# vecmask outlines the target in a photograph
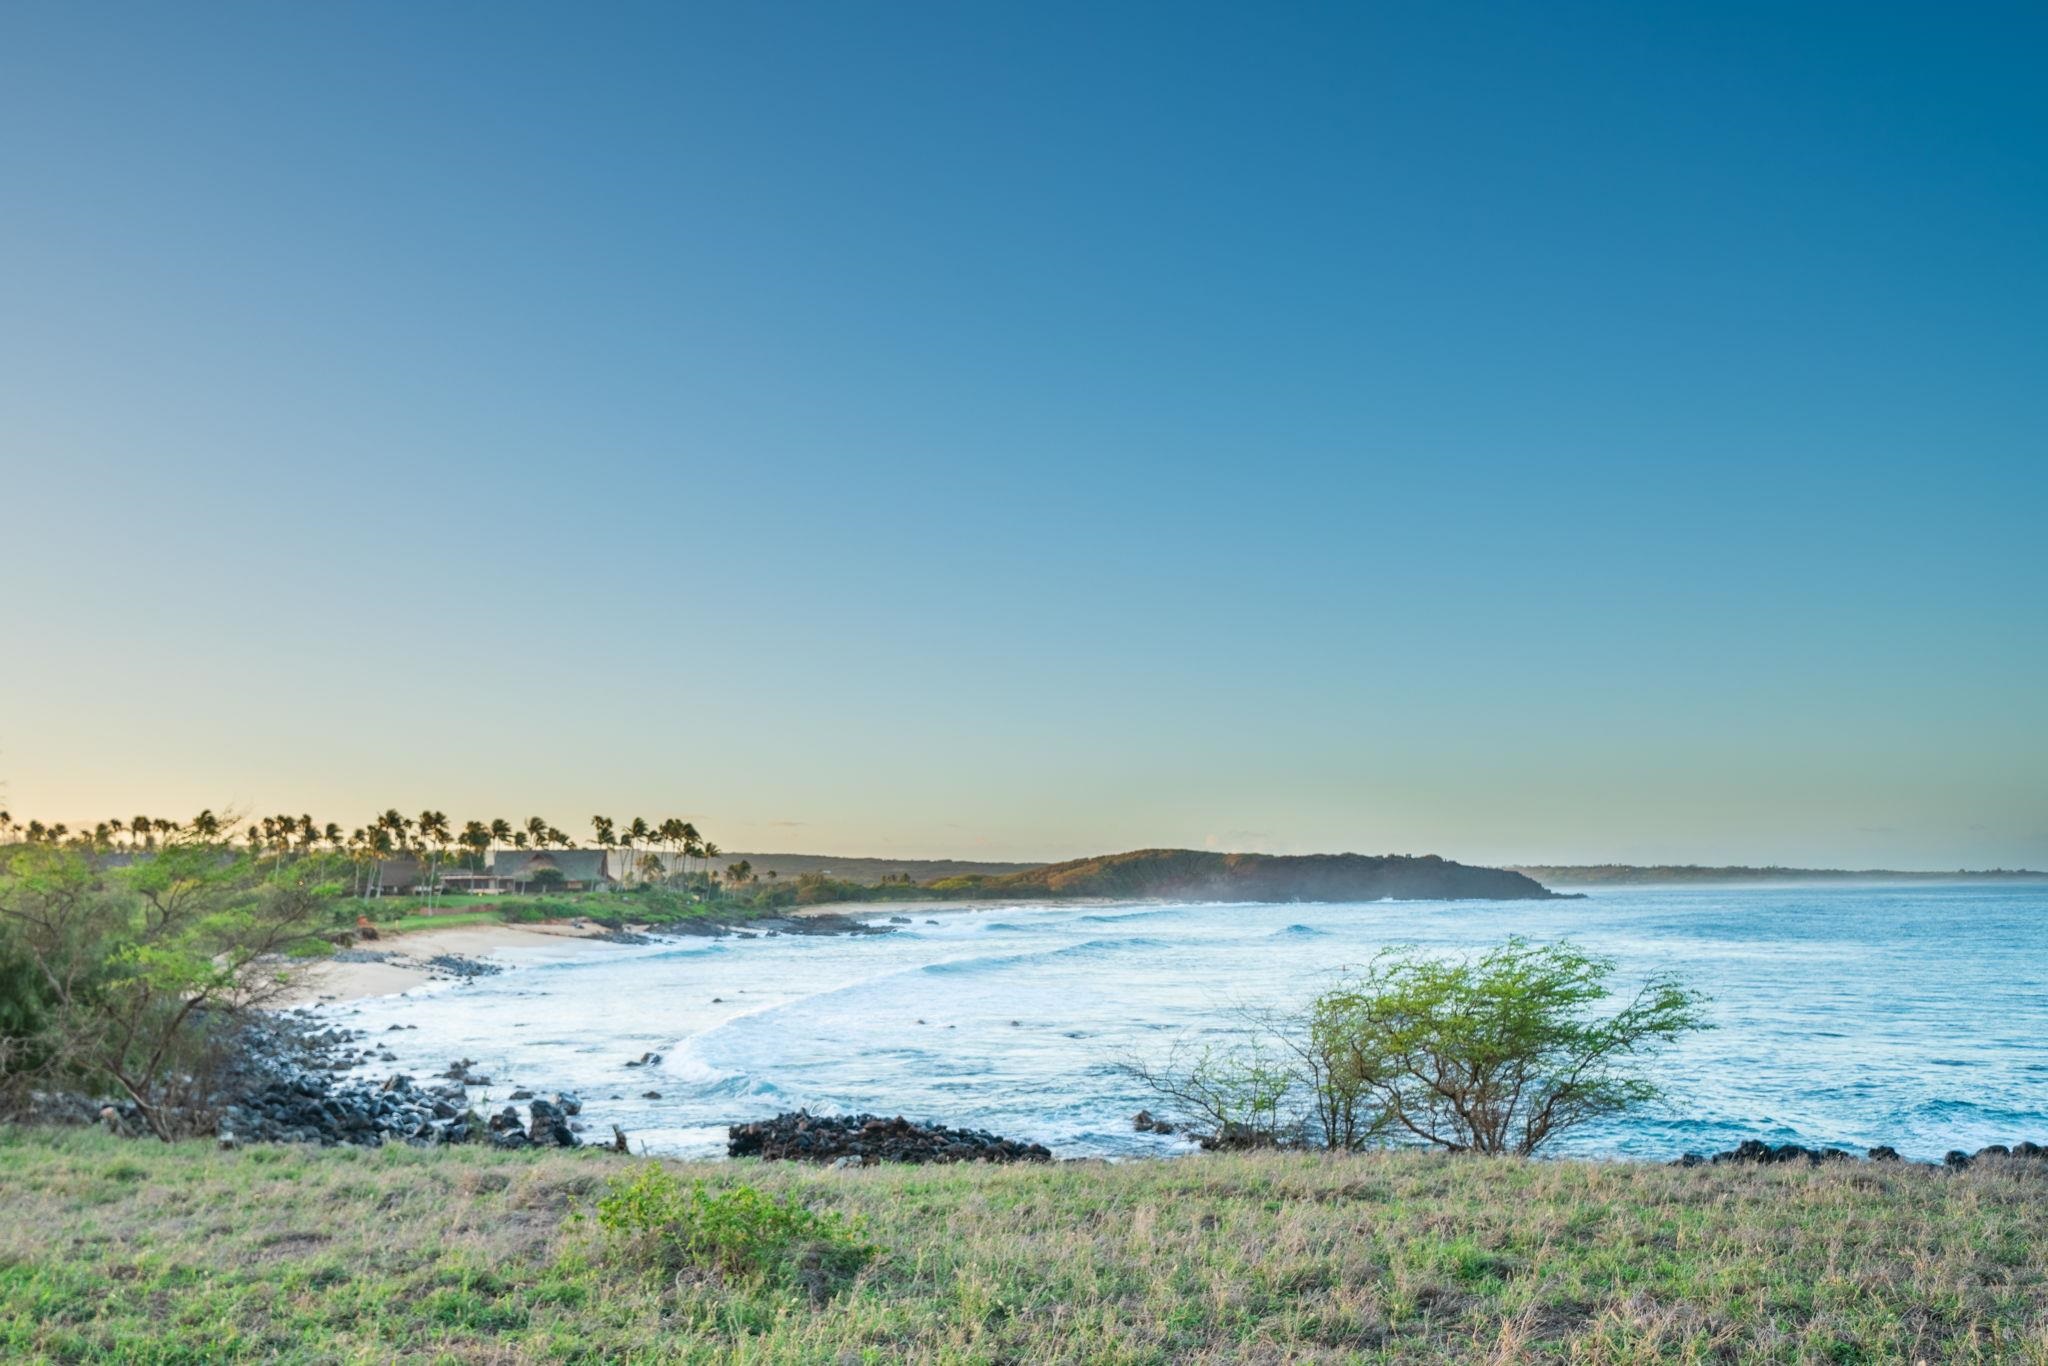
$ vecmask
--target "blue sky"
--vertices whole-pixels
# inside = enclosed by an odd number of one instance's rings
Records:
[[[687,814],[728,847],[1046,857],[1141,845],[1434,851],[1465,858],[2048,866],[2048,99],[2039,8],[1838,6],[1125,6],[113,6],[23,3],[0,15],[0,572],[0,795],[14,812],[60,818],[229,805],[351,818],[385,804],[471,815]]]

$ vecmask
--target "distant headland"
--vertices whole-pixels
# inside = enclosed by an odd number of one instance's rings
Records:
[[[1991,881],[2048,882],[2048,872],[2020,869],[1930,871],[1817,869],[1775,866],[1607,865],[1512,865],[1512,870],[1552,886],[1584,886],[1687,885],[1691,884],[1748,885],[1836,883],[1907,883],[1918,884]]]
[[[1379,900],[1540,900],[1559,896],[1525,873],[1463,864],[1433,856],[1339,854],[1275,855],[1176,849],[1145,849],[1044,865],[950,863],[941,871],[915,860],[832,859],[824,856],[759,854],[745,855],[758,871],[775,870],[781,876],[820,875],[850,881],[878,879],[904,890],[963,898],[1341,902]]]

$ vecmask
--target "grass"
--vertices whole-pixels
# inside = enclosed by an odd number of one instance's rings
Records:
[[[1405,1153],[1352,1157],[1225,1155],[1123,1165],[827,1171],[745,1162],[673,1166],[716,1192],[743,1184],[857,1221],[881,1254],[823,1297],[781,1280],[701,1271],[657,1275],[607,1260],[595,1221],[578,1217],[635,1164],[596,1152],[317,1150],[152,1145],[78,1131],[0,1130],[0,1358],[12,1362],[1238,1362],[2048,1362],[2048,1164],[1984,1164],[1966,1173],[1870,1166],[1675,1169],[1644,1165],[1469,1159]]]
[[[405,898],[403,910],[394,915],[388,898],[372,920],[379,932],[389,933],[482,924],[525,924],[582,917],[608,921],[660,924],[700,918],[740,921],[763,913],[745,902],[698,903],[672,893],[651,890],[627,894],[608,892],[564,893],[546,896],[518,896],[450,894],[438,898],[435,911],[427,913],[424,898]]]

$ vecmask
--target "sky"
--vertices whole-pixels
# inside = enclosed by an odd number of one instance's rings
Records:
[[[17,819],[293,810],[349,824],[386,805],[480,817],[686,816],[727,849],[1042,859],[1153,845],[1439,853],[1468,860],[2048,867],[2048,13],[2037,6],[1454,4],[117,5],[19,0],[0,11],[0,799]]]

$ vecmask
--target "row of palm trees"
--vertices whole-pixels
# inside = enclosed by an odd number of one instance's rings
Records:
[[[442,864],[452,853],[480,870],[489,855],[500,848],[541,851],[582,847],[563,830],[537,815],[517,825],[504,818],[466,820],[459,828],[441,811],[429,809],[410,817],[391,807],[346,834],[337,822],[317,823],[310,814],[264,816],[248,823],[240,838],[254,856],[279,860],[321,853],[348,855],[355,867],[354,895],[365,898],[381,894],[382,860],[410,854],[427,862],[430,905],[437,892]],[[627,882],[717,879],[710,863],[724,852],[686,820],[671,817],[654,824],[639,816],[623,822],[601,815],[591,817],[595,848],[624,851]],[[184,822],[142,815],[99,822],[88,831],[32,820],[18,825],[10,813],[0,809],[0,844],[21,841],[147,853],[175,841],[232,842],[232,819],[207,810]],[[751,866],[735,864],[727,872],[744,880],[751,876]]]

